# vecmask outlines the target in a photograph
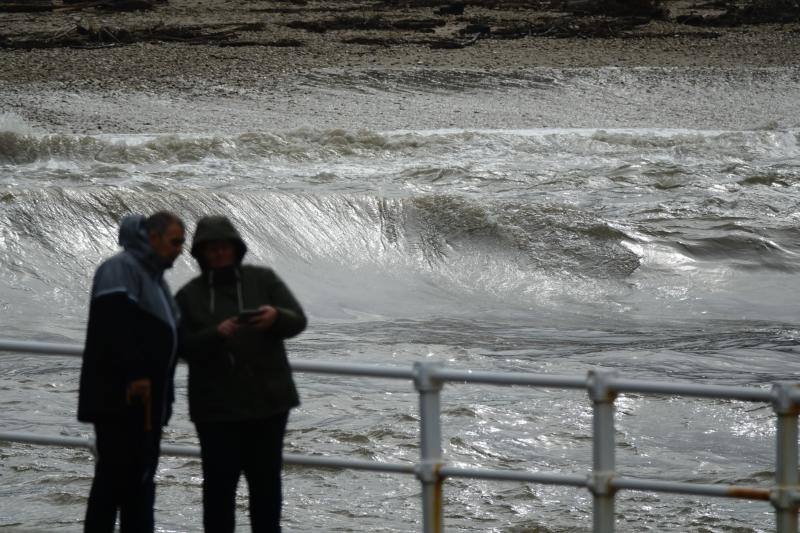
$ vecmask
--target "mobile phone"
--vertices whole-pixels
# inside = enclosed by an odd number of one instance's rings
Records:
[[[257,309],[247,309],[240,311],[237,317],[237,322],[249,322],[252,318],[261,314],[263,310]]]

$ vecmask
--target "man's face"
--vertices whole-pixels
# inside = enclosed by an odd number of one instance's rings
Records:
[[[236,261],[236,250],[233,243],[227,240],[215,240],[210,241],[203,245],[202,254],[206,267],[214,270],[228,267],[233,265]]]
[[[170,268],[179,255],[182,253],[185,240],[185,236],[184,231],[178,223],[172,223],[161,236],[157,232],[149,233],[149,242],[155,253],[166,267]]]

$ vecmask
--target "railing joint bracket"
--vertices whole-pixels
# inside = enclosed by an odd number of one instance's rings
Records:
[[[800,414],[800,405],[793,399],[793,393],[797,392],[799,386],[797,383],[785,382],[778,382],[773,384],[771,391],[773,410],[778,415],[796,415]]]
[[[438,483],[444,479],[444,477],[441,473],[441,469],[444,465],[444,463],[440,461],[422,461],[416,465],[415,470],[416,477],[423,483]]]
[[[800,493],[798,490],[799,487],[775,487],[770,492],[770,501],[774,508],[785,511],[792,511],[796,512],[800,506]]]
[[[440,368],[444,365],[440,362],[432,361],[423,361],[419,362],[415,362],[413,366],[414,380],[415,389],[420,392],[429,392],[440,391],[443,387],[443,382],[439,379],[433,377],[432,372],[436,369]]]
[[[594,496],[609,496],[615,494],[617,490],[612,483],[616,476],[615,472],[595,472],[587,475],[587,488]]]
[[[617,392],[612,388],[612,381],[616,376],[616,371],[600,370],[589,370],[587,378],[587,388],[590,399],[595,403],[613,403],[617,396]]]

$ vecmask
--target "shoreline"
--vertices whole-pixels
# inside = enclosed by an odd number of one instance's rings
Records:
[[[529,128],[548,127],[637,127],[657,124],[660,105],[679,117],[664,127],[758,128],[775,121],[782,127],[800,127],[800,111],[791,92],[800,82],[800,22],[707,28],[678,23],[674,17],[697,3],[674,0],[664,2],[671,10],[671,20],[633,21],[603,37],[497,36],[525,20],[529,28],[554,21],[585,19],[529,8],[480,7],[481,0],[468,0],[461,16],[435,15],[443,2],[430,0],[427,6],[390,8],[376,1],[234,0],[219,5],[209,0],[171,0],[148,11],[112,13],[94,10],[38,13],[3,13],[6,23],[0,34],[0,116],[14,114],[33,127],[55,132],[96,133],[144,133],[286,129],[294,127],[396,129],[435,129],[453,127]],[[584,69],[599,71],[600,82],[583,81],[568,90],[547,81],[552,71],[577,78]],[[134,42],[97,42],[88,47],[75,46],[76,28]],[[695,99],[707,108],[714,97],[729,100],[731,117],[721,111],[698,120]],[[703,74],[682,90],[660,86],[695,71]],[[342,20],[354,27],[311,32],[308,24],[339,24]],[[729,96],[722,82],[729,77],[742,85],[737,95]],[[760,79],[774,69],[786,83],[785,88]],[[158,39],[165,36],[199,34],[206,37],[182,42]],[[628,103],[623,95],[635,89],[653,94]],[[476,37],[464,32],[477,26],[475,21],[486,21],[486,33]],[[441,42],[456,42],[460,48],[435,48]],[[423,29],[397,29],[412,22]],[[574,109],[573,116],[564,117],[564,109]],[[367,22],[382,29],[359,27]],[[625,74],[614,79],[614,68]],[[763,120],[757,108],[764,105]],[[637,114],[625,107],[639,107]]]

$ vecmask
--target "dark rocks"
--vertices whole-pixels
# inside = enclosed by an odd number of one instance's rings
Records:
[[[310,32],[323,33],[330,31],[353,30],[402,30],[432,32],[435,28],[444,26],[445,22],[439,19],[408,19],[392,20],[383,18],[379,16],[365,17],[342,16],[334,18],[318,20],[298,20],[287,23],[287,27],[295,29],[303,29]]]
[[[650,19],[668,19],[669,12],[664,6],[662,0],[568,0],[564,5],[576,15],[601,15],[613,17],[644,17]]]
[[[351,38],[342,39],[341,42],[348,44],[355,44],[367,46],[377,46],[386,47],[401,44],[401,40],[373,37],[353,37]]]
[[[473,23],[468,25],[458,32],[462,34],[462,35],[467,34],[472,35],[474,34],[487,35],[491,33],[491,25],[484,23]]]
[[[706,17],[695,13],[676,17],[676,22],[687,25],[696,26],[703,26],[708,25]]]
[[[44,34],[30,35],[20,38],[0,35],[0,48],[24,49],[69,48],[92,48],[125,45],[142,42],[177,42],[189,44],[206,44],[231,45],[238,38],[239,32],[263,29],[263,25],[258,23],[230,26],[210,31],[205,27],[155,25],[151,28],[137,29],[120,28],[107,26],[85,25],[79,23],[72,28],[53,34]]]
[[[676,21],[687,25],[705,27],[733,27],[745,25],[779,23],[794,23],[800,21],[800,2],[793,0],[760,0],[744,6],[729,5],[723,13],[703,16],[698,14],[692,14],[676,17]]]
[[[434,10],[434,14],[441,16],[454,15],[456,16],[463,15],[465,7],[464,3],[459,2],[443,6],[439,8]]]
[[[35,12],[52,11],[54,6],[51,0],[15,0],[13,1],[0,1],[0,12]]]
[[[476,34],[465,40],[444,39],[436,41],[432,41],[429,46],[433,49],[461,49],[475,44],[481,36],[481,34]]]
[[[55,3],[50,0],[18,0],[10,1],[0,0],[0,12],[35,12],[58,11],[74,11],[86,9],[91,9],[109,12],[122,12],[147,11],[155,9],[157,3],[164,3],[164,0],[64,0],[60,3]]]

